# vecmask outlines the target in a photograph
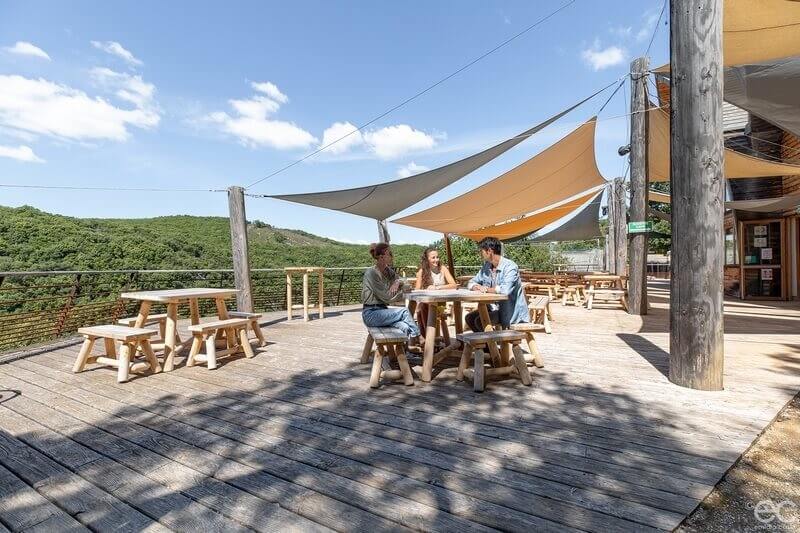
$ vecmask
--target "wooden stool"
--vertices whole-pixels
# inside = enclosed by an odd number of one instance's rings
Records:
[[[566,306],[569,302],[573,303],[576,307],[580,307],[582,303],[580,295],[580,287],[573,285],[562,288],[562,306]]]
[[[544,367],[543,359],[535,341],[533,333],[535,331],[541,331],[544,327],[543,325],[531,322],[527,323],[510,324],[510,330],[519,332],[523,332],[529,349],[531,360],[536,367],[540,368]]]
[[[153,325],[158,325],[159,335],[159,339],[163,342],[166,337],[165,333],[166,329],[167,313],[163,313],[161,314],[154,314],[148,315],[147,319],[143,323],[142,327]],[[134,327],[138,317],[127,317],[118,320],[118,324],[130,327]],[[175,333],[176,339],[176,343],[181,343],[181,340],[177,331]]]
[[[220,320],[192,325],[188,329],[193,335],[193,341],[189,355],[185,366],[191,367],[198,361],[207,363],[208,369],[215,369],[217,365],[217,358],[243,351],[248,358],[254,357],[254,353],[247,336],[247,328],[250,322],[249,318],[230,318],[232,319]],[[221,330],[225,332],[228,348],[221,351],[216,350],[216,336]],[[200,354],[200,349],[205,341],[206,347],[206,354]]]
[[[519,344],[527,338],[524,332],[509,330],[501,331],[493,331],[461,334],[457,338],[464,343],[461,361],[458,368],[457,380],[463,381],[465,377],[473,380],[473,388],[475,392],[483,392],[485,388],[485,378],[494,375],[509,375],[516,372],[524,385],[529,386],[533,383],[524,356]],[[513,353],[513,365],[485,368],[485,355],[484,348],[488,348],[489,342],[496,342],[501,344],[500,353],[506,353],[509,347]],[[474,358],[474,370],[468,370],[467,367],[471,358]]]
[[[286,276],[287,298],[287,321],[291,321],[293,317],[293,309],[303,309],[303,318],[306,322],[310,320],[309,313],[309,274],[316,274],[318,277],[318,299],[319,319],[324,318],[324,288],[323,286],[325,269],[321,267],[288,267],[284,269]],[[303,305],[292,305],[292,275],[302,274],[303,278]]]
[[[405,354],[405,348],[407,337],[400,329],[386,327],[370,327],[368,337],[377,345],[377,350],[374,356],[372,369],[369,384],[371,388],[378,388],[382,378],[389,379],[403,379],[404,385],[413,385],[414,381],[412,373]],[[389,359],[395,357],[401,370],[393,370],[389,368],[383,369],[384,356],[388,367]],[[367,348],[365,344],[365,354]],[[362,353],[362,363],[364,358]]]
[[[263,347],[266,343],[264,335],[258,321],[261,317],[261,313],[255,313],[235,311],[229,311],[228,314],[230,318],[245,318],[249,320],[249,326],[252,330],[259,341],[258,346]]]
[[[550,298],[546,296],[528,296],[528,306],[531,322],[542,325],[546,334],[552,334],[552,329],[550,323],[552,317],[550,307]]]
[[[153,372],[159,372],[161,368],[151,347],[149,338],[158,332],[154,330],[112,324],[80,328],[78,331],[85,339],[73,367],[73,372],[77,373],[84,370],[86,364],[95,362],[118,368],[118,383],[126,382],[129,378],[129,371],[137,372],[144,369],[149,369]],[[104,338],[106,356],[91,356],[91,351],[96,339]],[[142,350],[146,361],[134,361],[138,347]],[[117,356],[115,341],[121,341],[122,348]]]

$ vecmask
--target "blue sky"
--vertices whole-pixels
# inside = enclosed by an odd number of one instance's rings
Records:
[[[367,121],[444,76],[561,6],[566,0],[498,2],[477,1],[341,2],[40,2],[0,2],[0,183],[89,186],[213,189],[248,184],[318,148],[326,140]],[[631,59],[645,52],[662,0],[579,0],[508,46],[339,145],[250,189],[254,193],[289,193],[344,188],[380,182],[457,160],[524,130],[627,73]],[[31,205],[50,212],[83,217],[145,217],[174,214],[227,215],[227,200],[223,193],[62,191],[0,188],[0,205]],[[357,243],[375,240],[376,228],[373,220],[265,199],[248,198],[247,217]],[[464,193],[524,161],[597,112],[606,96],[602,95],[503,156],[407,211],[412,212]],[[625,170],[616,148],[625,143],[626,118],[609,118],[627,112],[622,91],[601,114],[597,137],[597,159],[602,174],[611,179]],[[391,224],[393,242],[429,242],[439,235]],[[653,66],[668,61],[668,30],[662,23],[651,51]]]

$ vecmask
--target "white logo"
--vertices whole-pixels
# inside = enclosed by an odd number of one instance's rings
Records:
[[[787,513],[791,510],[798,508],[797,504],[790,500],[786,500],[777,503],[771,500],[762,500],[757,503],[754,508],[754,517],[760,522],[764,524],[769,524],[777,520],[782,523],[795,523],[799,520],[797,516],[791,516]]]

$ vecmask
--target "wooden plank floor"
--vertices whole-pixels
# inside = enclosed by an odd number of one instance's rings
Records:
[[[474,394],[469,385],[455,381],[455,363],[441,368],[431,384],[388,384],[377,390],[368,389],[369,365],[358,364],[365,333],[358,309],[341,310],[318,322],[286,321],[278,314],[265,316],[268,343],[252,360],[238,358],[223,363],[216,371],[178,366],[174,372],[138,377],[123,386],[116,383],[114,370],[102,368],[71,374],[78,346],[56,348],[0,366],[0,529],[129,530],[392,530],[627,531],[672,530],[699,502],[800,387],[800,310],[796,304],[727,303],[725,392],[699,392],[672,386],[667,379],[667,285],[651,285],[651,313],[644,320],[601,305],[592,310],[554,305],[553,335],[536,335],[547,366],[532,370],[534,385],[526,388],[514,379],[490,381],[484,394]]]

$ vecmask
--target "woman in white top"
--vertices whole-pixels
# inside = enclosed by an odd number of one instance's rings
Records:
[[[421,264],[416,276],[415,290],[437,290],[454,289],[459,286],[446,266],[442,265],[439,256],[438,250],[429,246],[424,251],[421,258]],[[420,327],[420,331],[425,331],[428,313],[428,304],[420,303],[417,308],[417,320]]]

